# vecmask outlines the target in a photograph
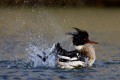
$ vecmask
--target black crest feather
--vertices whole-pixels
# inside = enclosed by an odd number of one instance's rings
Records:
[[[73,39],[73,44],[76,45],[82,45],[88,42],[89,38],[88,40],[89,36],[89,33],[88,35],[87,31],[79,29],[79,28],[74,27],[72,28],[76,30],[76,32],[70,32],[66,34],[74,36],[72,37]]]
[[[77,35],[78,35],[81,36],[79,35],[89,37],[89,35],[87,31],[79,29],[75,27],[73,27],[77,32],[76,36]]]

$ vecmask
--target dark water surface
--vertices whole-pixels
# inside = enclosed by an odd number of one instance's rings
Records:
[[[60,79],[67,80],[119,80],[120,78],[120,24],[120,9],[118,8],[111,9],[103,8],[0,8],[0,80],[54,80],[62,80]],[[96,54],[97,58],[95,64],[90,68],[79,69],[69,70],[54,68],[34,68],[28,57],[28,53],[26,50],[30,44],[32,44],[36,45],[45,49],[52,46],[53,43],[57,42],[61,42],[63,47],[68,50],[70,43],[71,45],[71,40],[70,36],[66,36],[65,33],[71,31],[72,31],[72,27],[77,27],[86,30],[90,33],[90,39],[98,42],[99,44],[94,46],[96,50]]]

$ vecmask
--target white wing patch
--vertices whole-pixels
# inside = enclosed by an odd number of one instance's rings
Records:
[[[71,61],[79,59],[76,57],[70,58],[70,57],[58,55],[59,58],[61,59],[65,59]]]

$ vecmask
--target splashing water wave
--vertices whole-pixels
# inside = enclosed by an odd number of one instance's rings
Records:
[[[57,63],[57,58],[58,60],[57,56],[57,52],[55,48],[55,44],[50,48],[49,48],[45,50],[39,49],[39,47],[35,45],[31,45],[33,44],[29,45],[29,46],[26,50],[28,51],[29,55],[29,59],[33,62],[33,66],[36,67],[49,67],[53,68],[56,67]],[[44,56],[45,57],[47,57],[46,61],[43,61]],[[39,57],[40,56],[42,57]]]

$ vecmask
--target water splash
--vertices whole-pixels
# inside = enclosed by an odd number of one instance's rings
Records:
[[[30,46],[26,49],[29,54],[28,57],[29,55],[29,59],[33,62],[33,66],[36,67],[52,67],[52,68],[56,67],[57,61],[57,53],[55,48],[55,44],[50,48],[49,48],[45,50],[39,48],[38,46],[31,44],[32,45],[28,45]],[[46,61],[43,61],[43,59],[46,55],[47,57]],[[39,55],[42,57],[37,56]]]

